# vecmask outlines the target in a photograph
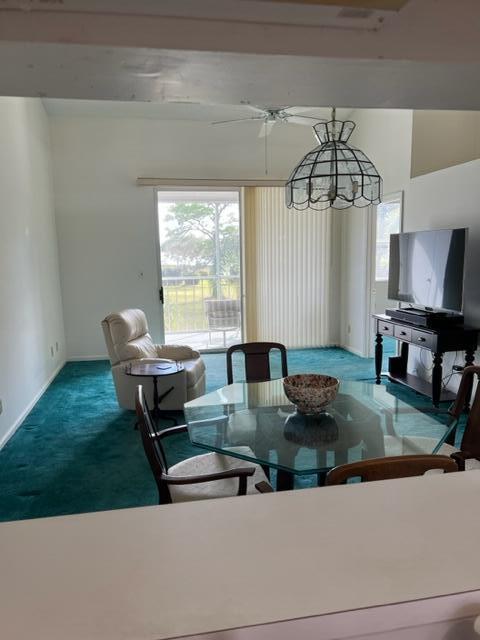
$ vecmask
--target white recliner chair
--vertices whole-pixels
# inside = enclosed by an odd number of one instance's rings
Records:
[[[172,360],[182,363],[185,369],[174,376],[158,379],[158,389],[160,397],[165,390],[173,385],[174,389],[162,400],[160,408],[167,410],[183,410],[184,403],[205,393],[205,365],[199,353],[187,346],[179,345],[155,345],[148,331],[147,319],[143,311],[139,309],[127,309],[107,316],[101,323],[112,367],[112,373],[119,405],[126,409],[135,409],[135,392],[138,384],[142,384],[149,404],[153,407],[153,382],[151,378],[144,378],[126,375],[125,370],[127,365],[139,362],[145,363]]]

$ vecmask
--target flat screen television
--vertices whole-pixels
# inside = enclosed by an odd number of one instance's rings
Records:
[[[390,257],[389,264],[388,297],[411,305],[418,308],[462,312],[463,301],[464,265],[468,228],[447,229],[394,234],[390,235]]]

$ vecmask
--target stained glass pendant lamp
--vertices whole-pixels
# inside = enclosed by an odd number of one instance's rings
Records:
[[[381,202],[382,180],[375,166],[362,151],[349,145],[348,141],[355,127],[353,121],[340,121],[335,118],[335,109],[332,109],[332,120],[316,124],[313,128],[320,146],[306,154],[293,170],[286,184],[286,207],[301,210],[309,209],[321,210],[329,208],[340,209],[351,207],[364,207]]]

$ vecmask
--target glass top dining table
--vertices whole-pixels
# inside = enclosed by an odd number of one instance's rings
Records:
[[[439,452],[443,444],[456,427],[456,422],[447,411],[407,404],[390,392],[387,386],[365,381],[341,381],[336,399],[317,415],[300,414],[284,393],[282,378],[268,382],[249,383],[243,382],[231,384],[186,403],[184,410],[191,443],[208,450],[222,453],[277,470],[277,489],[293,488],[293,475],[317,474],[319,483],[323,483],[326,473],[335,466],[364,459],[398,455],[408,455]]]

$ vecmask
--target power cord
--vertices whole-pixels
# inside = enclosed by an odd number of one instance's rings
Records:
[[[454,360],[454,364],[452,365],[451,372],[442,378],[442,390],[446,390],[446,388],[450,381],[454,375],[461,374],[463,371],[463,367],[459,369],[457,364],[456,366],[455,363],[458,357],[459,351],[456,351],[455,354]]]

